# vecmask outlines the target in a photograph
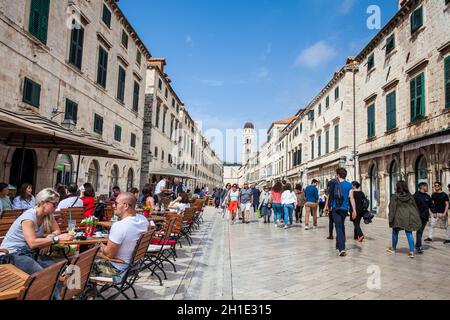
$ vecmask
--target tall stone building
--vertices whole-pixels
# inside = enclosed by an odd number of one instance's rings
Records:
[[[24,182],[32,183],[36,191],[59,182],[66,184],[75,181],[79,183],[92,182],[98,194],[107,194],[115,184],[124,190],[139,185],[146,72],[146,61],[151,55],[118,6],[117,1],[51,0],[0,0],[0,79],[2,90],[0,98],[0,180],[8,182],[17,187]]]

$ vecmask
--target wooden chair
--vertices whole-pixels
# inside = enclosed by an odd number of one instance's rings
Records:
[[[72,260],[70,264],[66,270],[65,276],[61,279],[64,284],[61,294],[61,300],[70,300],[77,296],[81,299],[84,299],[84,293],[86,289],[93,264],[98,252],[99,247],[95,247],[76,256]],[[73,279],[73,277],[80,277],[79,281],[73,289],[71,283]]]
[[[60,228],[63,232],[67,230],[70,218],[70,216],[72,217],[72,221],[75,221],[78,227],[80,225],[81,221],[85,218],[84,213],[84,208],[80,207],[75,207],[77,208],[71,208],[63,209],[59,212],[59,216],[55,213],[55,218],[57,221]]]
[[[113,300],[122,294],[127,300],[131,300],[125,292],[130,289],[134,292],[134,298],[138,298],[137,294],[134,288],[134,284],[138,277],[141,270],[143,270],[143,262],[152,237],[154,233],[154,231],[143,234],[137,242],[135,249],[132,255],[131,261],[126,270],[120,277],[120,281],[116,282],[113,278],[108,279],[96,277],[90,277],[89,281],[97,296],[98,296],[105,300]],[[103,293],[110,289],[114,289],[118,292],[106,298]],[[96,288],[100,285],[100,289]],[[113,258],[112,261],[116,261]]]
[[[0,219],[9,218],[16,219],[21,215],[22,215],[25,210],[21,209],[17,209],[13,210],[8,210],[0,211]]]
[[[112,205],[113,204],[109,204],[106,206],[105,213],[105,217],[106,221],[110,221],[112,218],[114,214],[114,209]]]
[[[0,219],[0,247],[2,243],[4,239],[4,238],[12,225],[16,219],[12,218],[3,218],[5,219]]]
[[[51,300],[52,298],[62,270],[66,264],[66,261],[61,261],[45,269],[30,276],[25,283],[24,288],[20,293],[18,300]]]

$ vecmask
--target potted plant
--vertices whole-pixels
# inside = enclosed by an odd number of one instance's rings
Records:
[[[149,217],[153,212],[153,207],[151,206],[143,205],[142,208],[144,212],[143,213],[145,217]]]
[[[85,230],[86,237],[91,237],[94,235],[96,228],[96,227],[98,224],[98,220],[97,218],[92,216],[93,217],[86,218],[81,221],[81,225],[87,226],[86,227],[86,232]]]

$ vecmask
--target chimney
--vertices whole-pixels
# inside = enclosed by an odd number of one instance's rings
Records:
[[[166,61],[165,58],[151,58],[146,61],[148,61],[148,65],[151,66],[157,67],[160,71],[162,74],[164,71],[164,66],[166,65]]]

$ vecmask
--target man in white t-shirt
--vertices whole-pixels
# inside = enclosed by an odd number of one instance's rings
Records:
[[[68,186],[68,196],[58,204],[56,211],[60,211],[61,209],[74,208],[78,208],[83,207],[83,201],[77,196],[78,186],[74,183],[73,183]]]
[[[122,260],[125,264],[118,263],[107,260],[99,259],[95,261],[92,275],[98,277],[112,277],[119,276],[128,266],[130,262],[137,242],[142,235],[148,231],[149,224],[146,218],[140,214],[136,214],[135,208],[137,200],[133,194],[129,193],[121,193],[117,198],[115,202],[116,209],[115,214],[119,217],[120,221],[113,224],[109,236],[109,240],[106,246],[102,246],[98,253],[111,259]]]
[[[155,189],[154,196],[155,204],[158,203],[159,203],[162,192],[166,189],[167,184],[167,180],[166,178],[162,178],[157,185]]]

